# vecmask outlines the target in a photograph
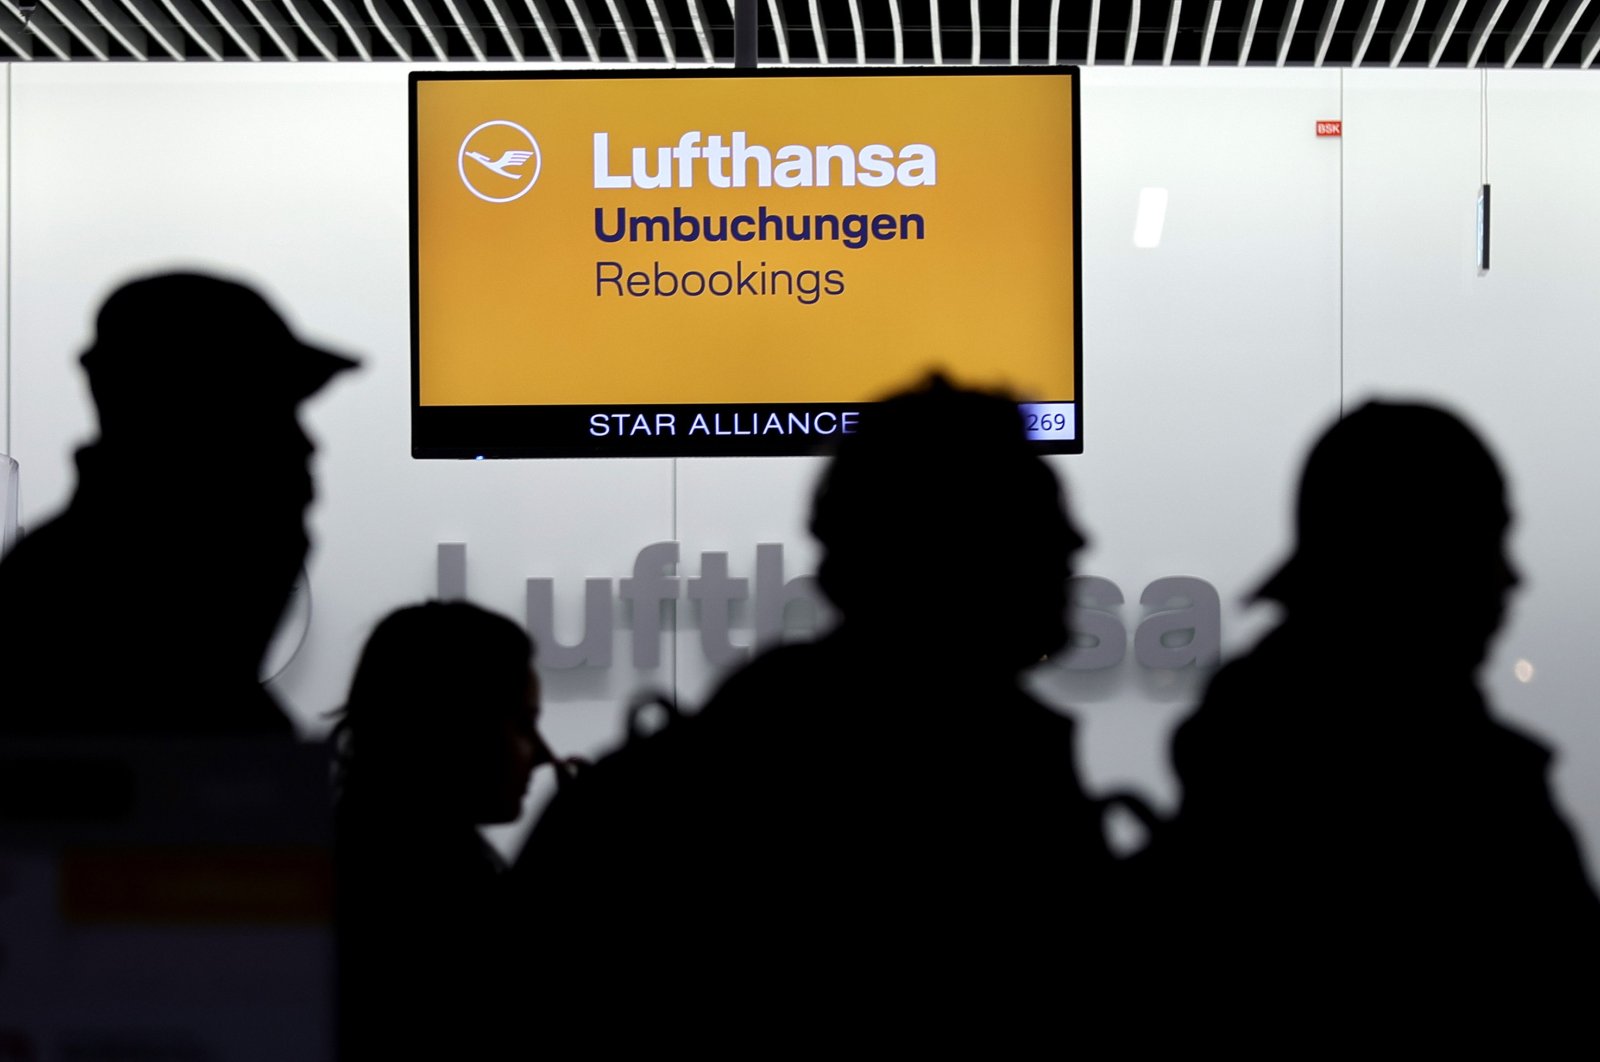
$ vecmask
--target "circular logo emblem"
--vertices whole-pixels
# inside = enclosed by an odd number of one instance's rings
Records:
[[[519,124],[505,120],[490,120],[476,127],[462,141],[458,154],[458,170],[465,186],[475,196],[489,203],[509,203],[525,195],[537,181],[542,162],[539,146],[533,136]]]

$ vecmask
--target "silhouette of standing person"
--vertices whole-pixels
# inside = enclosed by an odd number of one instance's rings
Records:
[[[1259,992],[1286,994],[1319,1007],[1344,1007],[1355,990],[1370,1000],[1395,991],[1412,1000],[1466,991],[1508,998],[1532,985],[1548,985],[1556,964],[1592,965],[1600,913],[1572,835],[1553,804],[1547,779],[1552,754],[1542,745],[1493,718],[1475,678],[1518,578],[1505,549],[1511,518],[1503,478],[1485,445],[1455,416],[1434,407],[1372,401],[1337,422],[1314,446],[1300,483],[1295,554],[1259,593],[1283,604],[1287,617],[1257,647],[1216,674],[1199,709],[1177,730],[1172,751],[1184,798],[1173,838],[1186,959],[1250,972],[1247,985],[1229,978],[1227,991],[1271,1011]],[[1192,968],[1196,985],[1216,979]]]
[[[478,826],[516,820],[533,770],[553,758],[536,728],[539,705],[531,641],[515,622],[467,603],[431,602],[393,612],[375,628],[363,651],[335,731],[338,782],[337,839],[341,1057],[348,1059],[504,1057],[524,1039],[523,1013],[530,1002],[518,972],[530,961],[503,883],[503,862],[478,833]]]
[[[623,973],[662,999],[682,990],[730,1014],[739,1000],[804,1014],[809,1027],[839,1027],[855,1001],[929,988],[965,998],[1094,963],[1090,937],[1111,869],[1097,810],[1077,779],[1074,723],[1024,694],[1017,675],[1065,643],[1069,561],[1085,542],[1067,517],[1056,478],[1029,446],[1014,401],[956,389],[937,379],[874,407],[858,433],[843,440],[816,493],[810,528],[824,548],[818,582],[842,615],[838,628],[817,642],[770,649],[728,680],[703,710],[597,764],[561,794],[538,824],[518,864],[536,877],[539,910],[562,917],[561,955],[580,958],[570,981],[605,999]]]
[[[313,495],[310,459],[314,448],[296,419],[296,407],[354,361],[298,340],[259,294],[238,283],[198,274],[167,274],[135,280],[114,291],[99,310],[93,344],[81,358],[97,410],[100,435],[77,453],[78,484],[64,512],[25,536],[0,565],[0,609],[8,618],[7,695],[0,709],[0,733],[43,736],[215,735],[290,732],[287,717],[258,681],[258,671],[309,546],[303,517]]]

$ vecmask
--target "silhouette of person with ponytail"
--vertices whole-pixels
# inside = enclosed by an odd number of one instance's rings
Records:
[[[516,820],[533,770],[553,758],[535,726],[539,708],[531,641],[513,621],[469,604],[432,602],[395,611],[375,628],[361,656],[333,738],[337,755],[337,908],[342,1058],[352,1059],[416,1057],[500,1058],[527,1046],[522,1014],[529,1001],[521,973],[527,966],[521,920],[507,891],[502,860],[479,835],[478,826]]]

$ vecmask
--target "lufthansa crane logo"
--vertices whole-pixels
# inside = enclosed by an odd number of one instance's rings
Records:
[[[463,183],[472,194],[488,203],[507,203],[519,199],[529,191],[538,179],[542,162],[539,144],[528,131],[514,122],[496,119],[480,124],[465,137],[458,152],[458,169]]]

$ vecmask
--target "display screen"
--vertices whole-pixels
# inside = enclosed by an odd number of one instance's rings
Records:
[[[939,371],[957,383],[1004,389],[1017,396],[1028,431],[1043,452],[1082,452],[1077,73],[1068,67],[1005,71],[572,75],[418,73],[411,76],[413,454],[418,457],[743,456],[815,453],[870,420],[874,401]]]

